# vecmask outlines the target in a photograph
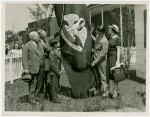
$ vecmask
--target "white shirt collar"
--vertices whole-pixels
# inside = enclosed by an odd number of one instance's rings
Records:
[[[60,50],[62,48],[57,48],[57,50]]]
[[[117,35],[113,35],[115,36],[111,36],[111,38],[115,38],[119,36]]]
[[[37,44],[33,41],[31,40],[34,45],[37,46]]]
[[[40,42],[44,45],[45,45],[44,41],[41,39],[40,38]]]

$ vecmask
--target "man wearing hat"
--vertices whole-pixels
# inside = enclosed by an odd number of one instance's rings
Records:
[[[23,51],[22,54],[22,61],[23,69],[25,74],[29,74],[31,75],[31,79],[29,83],[29,101],[31,104],[35,104],[35,101],[39,101],[40,97],[41,98],[43,91],[43,85],[44,81],[43,83],[44,67],[44,58],[45,60],[43,47],[41,43],[40,41],[39,43],[39,36],[37,32],[33,31],[29,34],[30,38],[30,41],[24,45],[23,49],[21,50]]]
[[[98,85],[98,89],[101,90],[102,94],[102,95],[104,98],[108,96],[109,92],[108,88],[108,84],[106,78],[107,80],[106,75],[106,57],[108,50],[108,42],[106,37],[105,36],[105,29],[103,25],[99,25],[98,27],[97,25],[96,31],[97,37],[95,41],[94,53],[93,56],[94,60],[92,64],[93,67],[95,67],[97,76],[98,76],[97,81]]]

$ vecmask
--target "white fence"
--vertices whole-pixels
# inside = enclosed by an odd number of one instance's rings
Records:
[[[22,65],[22,51],[21,51],[14,53],[10,53],[7,55],[5,55],[5,82],[10,81],[11,81],[12,84],[13,82],[13,80],[16,79],[21,78],[22,70],[23,70]]]
[[[22,63],[22,51],[19,51],[15,53],[11,53],[5,56],[5,82],[11,81],[9,82],[13,83],[13,80],[20,78],[21,78],[22,70],[23,72]],[[132,47],[130,53],[131,53],[131,57],[130,61],[131,65],[134,65],[136,62],[136,48]],[[122,48],[122,51],[121,52],[125,59],[127,58],[127,48]]]
[[[130,50],[130,58],[131,56],[130,61],[130,65],[135,65],[136,61],[136,47],[131,47]],[[122,48],[121,53],[124,59],[124,61],[126,61],[128,57],[126,56],[128,55],[127,52],[127,48]]]

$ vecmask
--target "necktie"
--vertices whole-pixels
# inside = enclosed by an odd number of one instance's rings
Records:
[[[40,46],[38,41],[37,46],[37,47],[40,51]]]

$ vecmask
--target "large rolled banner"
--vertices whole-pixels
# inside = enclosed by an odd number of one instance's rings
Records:
[[[90,20],[89,13],[85,4],[55,4],[54,7],[56,17],[58,24],[61,27],[60,34],[61,32],[60,43],[62,55],[62,61],[68,78],[73,92],[75,94],[83,94],[87,92],[87,90],[95,85],[95,80],[92,73],[92,69],[91,65],[92,61],[92,41],[90,33]]]

